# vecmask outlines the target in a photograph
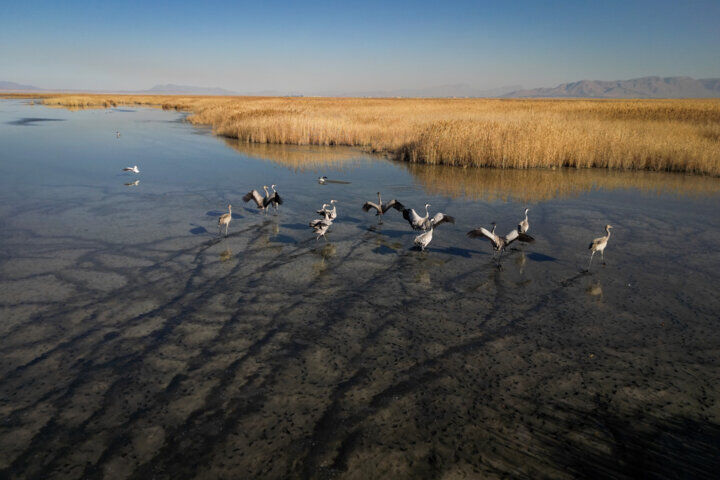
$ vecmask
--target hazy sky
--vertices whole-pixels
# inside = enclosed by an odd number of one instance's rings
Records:
[[[0,14],[0,79],[50,88],[107,89],[144,89],[160,82],[219,87],[242,92],[269,90],[306,93],[401,89],[463,83],[483,89],[519,84],[529,88],[583,79],[624,79],[649,75],[707,77],[720,77],[720,1],[501,1],[326,2],[258,1],[248,2],[177,1],[159,2],[146,1],[40,2],[21,0],[4,2]]]

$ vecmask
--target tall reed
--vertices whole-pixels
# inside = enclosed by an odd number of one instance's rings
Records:
[[[189,111],[189,122],[211,126],[216,134],[237,139],[241,142],[310,145],[348,145],[386,153],[394,158],[415,163],[504,168],[559,167],[630,169],[688,172],[720,176],[720,100],[617,100],[393,99],[243,97],[148,96],[133,95],[45,95],[42,101],[47,105],[77,108],[105,107],[119,105],[141,105]]]

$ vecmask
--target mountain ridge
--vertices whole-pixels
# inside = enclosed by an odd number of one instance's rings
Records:
[[[502,96],[506,98],[616,98],[636,99],[669,98],[720,98],[720,78],[695,79],[690,77],[669,77],[649,76],[625,80],[606,81],[592,80],[584,80],[561,84],[555,87],[540,88],[514,91]]]
[[[346,92],[341,91],[305,94],[305,96],[372,97],[441,98],[458,97],[481,98],[579,98],[602,99],[705,98],[720,98],[720,78],[711,78],[697,79],[685,76],[669,77],[650,76],[624,80],[605,81],[599,80],[583,80],[561,84],[556,86],[531,89],[522,89],[518,86],[510,86],[491,89],[479,89],[463,83],[412,89],[382,90]],[[67,89],[52,90],[8,81],[0,81],[0,91],[78,93],[164,95],[213,95],[236,96],[242,95],[279,96],[303,96],[301,92],[287,93],[276,91],[250,92],[239,93],[219,87],[202,87],[173,84],[158,84],[148,89],[127,91],[109,90],[92,91]]]

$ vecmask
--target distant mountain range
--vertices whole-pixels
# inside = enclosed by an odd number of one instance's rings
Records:
[[[33,91],[40,90],[39,88],[29,85],[25,85],[7,81],[0,81],[0,91]]]
[[[94,91],[70,89],[49,89],[41,88],[29,85],[24,85],[13,82],[4,81],[0,81],[0,91],[41,92],[87,93],[111,93],[134,94],[161,95],[239,95],[238,93],[217,87],[201,87],[171,84],[161,85],[156,85],[149,89],[132,91],[102,90]]]
[[[422,98],[441,97],[496,97],[519,98],[720,98],[720,78],[698,79],[687,77],[661,77],[654,76],[627,80],[611,81],[586,80],[562,84],[552,88],[521,89],[518,85],[487,90],[479,89],[466,84],[455,84],[416,89],[384,90],[348,92],[326,92],[314,94],[320,96],[363,97],[418,97]],[[171,84],[157,85],[147,90],[129,91],[97,91],[93,93],[115,93],[165,95],[239,95],[298,96],[299,92],[290,94],[277,91],[269,91],[246,93],[239,93],[217,87],[201,87]],[[88,92],[80,90],[52,90],[0,80],[0,91],[52,92]]]
[[[563,84],[553,88],[540,88],[528,90],[519,90],[508,93],[502,96],[513,98],[713,98],[720,97],[720,78],[700,79],[695,79],[688,77],[661,77],[654,76],[618,81],[600,81],[586,80]]]
[[[347,97],[410,97],[424,98],[471,97],[499,97],[521,89],[521,85],[515,85],[491,89],[479,89],[466,84],[452,84],[416,89],[383,90],[369,91],[344,92],[331,94],[334,96]]]
[[[164,85],[156,85],[149,89],[131,93],[138,93],[160,95],[175,95],[179,94],[188,95],[238,95],[238,93],[218,87],[200,87],[183,85],[169,84]]]

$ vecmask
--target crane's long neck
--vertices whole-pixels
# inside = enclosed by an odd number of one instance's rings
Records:
[[[269,192],[267,186],[263,186],[263,190],[264,190],[266,198],[269,194]]]
[[[426,213],[425,218],[427,219],[429,216],[429,212],[428,205],[425,206],[426,210]]]
[[[378,202],[381,207],[382,207],[382,203],[381,196],[380,192],[378,192]]]
[[[606,239],[609,239],[611,234],[611,233],[610,229],[606,227]]]

